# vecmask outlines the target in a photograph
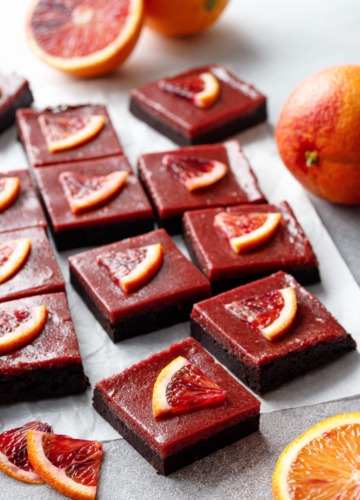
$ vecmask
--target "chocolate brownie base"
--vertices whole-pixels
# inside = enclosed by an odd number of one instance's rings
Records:
[[[171,126],[156,116],[151,113],[135,99],[132,97],[130,101],[130,112],[138,118],[143,121],[162,134],[166,136],[181,146],[186,146],[198,144],[210,144],[215,142],[219,142],[239,132],[264,121],[267,119],[267,112],[266,103],[263,103],[257,110],[239,117],[234,120],[207,132],[201,133],[192,138],[188,137],[176,128]]]
[[[64,367],[40,368],[27,371],[20,375],[14,376],[4,376],[0,374],[0,404],[7,404],[22,401],[30,401],[39,399],[60,397],[85,392],[89,385],[88,379],[84,373],[82,365],[75,364]]]
[[[12,102],[11,105],[1,110],[0,111],[0,133],[4,131],[8,128],[15,123],[16,117],[16,109],[30,107],[33,101],[33,96],[29,86],[26,86]]]
[[[118,432],[122,435],[127,442],[131,445],[161,474],[166,476],[185,466],[190,464],[210,454],[251,434],[259,429],[259,415],[248,418],[229,428],[223,430],[212,436],[206,440],[200,441],[168,457],[163,458],[126,425],[121,419],[107,404],[101,392],[95,387],[93,399],[93,405],[96,411]]]
[[[316,345],[297,352],[290,353],[282,358],[276,360],[264,365],[258,366],[247,364],[228,350],[213,338],[210,333],[205,330],[195,322],[191,320],[191,336],[195,339],[221,362],[249,387],[254,391],[259,394],[268,392],[276,388],[289,380],[329,362],[356,348],[356,343],[349,334],[345,337],[332,342],[322,342]]]

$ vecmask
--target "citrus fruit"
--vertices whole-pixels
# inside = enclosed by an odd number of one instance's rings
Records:
[[[53,67],[77,76],[88,77],[104,74],[113,70],[129,56],[137,41],[141,30],[143,17],[143,0],[36,0],[29,14],[27,32],[29,43],[36,55]]]
[[[163,249],[161,243],[135,248],[131,248],[121,252],[110,251],[97,257],[97,263],[108,270],[114,282],[119,285],[125,293],[129,293],[137,289],[147,282],[157,273],[161,266],[163,261]]]
[[[0,311],[0,355],[7,352],[18,348],[24,346],[40,334],[47,320],[47,309],[45,305],[41,305],[27,308],[21,308],[9,311]]]
[[[227,5],[229,0],[145,0],[145,21],[147,26],[160,33],[169,36],[186,36],[196,34],[206,29],[215,22]]]
[[[295,319],[297,310],[297,301],[295,291],[290,287],[282,289],[274,290],[265,294],[251,297],[230,303],[225,306],[227,310],[237,317],[244,321],[269,340],[274,340],[285,333],[293,323]]]
[[[217,214],[214,219],[214,226],[221,230],[228,239],[231,247],[237,253],[252,249],[267,242],[274,236],[280,225],[282,217],[280,213],[253,213],[241,214],[229,213],[224,211]]]
[[[180,157],[176,155],[166,154],[162,160],[163,165],[169,169],[177,180],[178,180],[191,192],[210,186],[222,179],[226,174],[228,169],[226,164],[218,161],[191,157]]]
[[[52,427],[45,423],[42,423],[38,421],[32,421],[18,428],[13,429],[0,434],[0,470],[1,470],[14,478],[27,483],[40,484],[44,482],[40,476],[35,471],[29,462],[27,448],[27,434],[30,429],[32,429],[44,432],[53,432]]]
[[[103,453],[103,447],[101,442],[81,440],[62,435],[58,435],[34,430],[29,430],[27,437],[28,455],[31,464],[35,470],[45,482],[61,493],[75,500],[90,500],[95,499],[98,481],[98,477]]]
[[[360,65],[344,66],[343,65],[327,69],[310,77],[297,87],[287,100],[279,118],[276,128],[276,139],[280,154],[286,166],[302,185],[312,193],[329,201],[341,204],[360,204],[360,198]]]
[[[313,499],[327,500],[344,499],[355,500],[360,498],[360,413],[348,413],[334,416],[318,423],[311,427],[286,447],[279,458],[274,471],[272,483],[274,500]]]
[[[160,80],[158,85],[164,91],[192,101],[197,107],[204,108],[210,107],[217,99],[220,93],[220,84],[216,77],[211,72],[205,72],[200,74],[189,77],[165,79]]]
[[[94,208],[101,204],[106,202],[112,198],[124,185],[129,174],[128,172],[113,172],[105,176],[88,176],[74,173],[70,171],[60,173],[59,179],[62,185],[71,209],[76,214]]]
[[[7,208],[15,201],[18,195],[20,188],[20,181],[18,177],[14,176],[15,177],[5,177],[0,179],[0,212],[4,211]]]
[[[154,385],[152,401],[153,413],[155,418],[166,415],[182,413],[223,402],[226,397],[226,392],[207,376],[197,367],[189,362],[186,358],[179,356],[162,369],[158,376]]]
[[[29,254],[31,247],[31,243],[30,239],[26,238],[21,238],[23,239],[12,240],[4,243],[0,243],[0,284],[2,283],[15,274],[22,266],[25,262]]]
[[[70,118],[51,116],[44,114],[39,117],[39,122],[43,133],[45,137],[49,152],[53,153],[75,148],[91,140],[100,133],[105,123],[105,117],[102,115],[98,115],[71,117]]]

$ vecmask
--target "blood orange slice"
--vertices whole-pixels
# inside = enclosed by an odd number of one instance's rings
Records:
[[[220,84],[216,77],[211,72],[206,72],[190,77],[166,79],[160,80],[159,85],[160,88],[165,91],[191,101],[198,107],[203,108],[207,108],[214,104],[218,98],[220,93]]]
[[[360,498],[360,413],[348,413],[334,416],[322,421],[311,427],[286,447],[280,456],[275,468],[272,481],[273,495],[275,500],[312,499],[330,500],[343,499],[355,500]]]
[[[48,147],[49,151],[53,153],[75,148],[91,140],[100,133],[105,123],[105,117],[102,115],[96,115],[77,117],[59,117],[47,115],[41,115],[38,119]]]
[[[25,345],[31,341],[40,334],[47,320],[47,309],[45,305],[41,305],[28,308],[24,308],[8,311],[0,311],[0,354],[16,349]]]
[[[282,217],[280,213],[259,213],[237,214],[225,212],[219,212],[214,219],[214,226],[221,230],[229,240],[231,248],[237,253],[252,249],[267,242],[274,236],[280,225]]]
[[[60,174],[59,178],[71,209],[75,214],[92,209],[110,200],[113,196],[119,192],[125,183],[129,173],[127,172],[113,172],[105,176],[88,176],[67,171]]]
[[[97,261],[98,265],[105,267],[111,275],[112,280],[122,288],[125,293],[129,293],[137,289],[142,286],[152,278],[159,270],[163,261],[163,250],[162,246],[160,243],[136,248],[131,248],[125,251],[121,252],[110,251],[97,257]]]
[[[297,309],[297,300],[294,288],[288,287],[272,291],[265,294],[251,297],[238,301],[233,302],[225,306],[227,310],[237,317],[249,324],[253,328],[258,331],[269,340],[273,340],[284,334],[288,330],[295,320]]]
[[[0,284],[2,283],[19,271],[25,262],[29,254],[31,247],[31,243],[30,239],[26,238],[21,239],[13,240],[0,244]]]
[[[103,74],[113,70],[126,59],[135,46],[141,30],[143,17],[143,0],[36,0],[34,6],[29,14],[28,29],[28,39],[31,47],[38,56],[50,65],[60,70],[79,76],[87,77]]]
[[[155,418],[170,414],[182,413],[217,404],[223,403],[226,397],[226,392],[194,365],[189,362],[186,358],[179,356],[161,370],[154,385],[152,401],[153,413]]]
[[[163,165],[169,169],[177,180],[179,180],[190,192],[205,188],[210,186],[222,179],[226,175],[228,168],[226,164],[218,161],[191,157],[181,157],[169,154],[163,157],[162,161]]]
[[[41,432],[42,431],[30,430],[27,437],[28,454],[31,465],[44,481],[61,493],[73,499],[80,500],[90,500],[95,499],[98,481],[99,472],[103,453],[103,446],[100,442],[75,439],[67,436]]]
[[[30,429],[45,432],[53,432],[52,427],[45,423],[42,423],[38,421],[32,421],[18,428],[13,429],[0,434],[0,470],[1,470],[14,478],[27,483],[40,484],[44,482],[40,476],[35,471],[29,462],[27,448],[27,434]]]
[[[1,212],[8,208],[16,199],[19,193],[20,187],[20,181],[18,177],[14,176],[15,177],[5,177],[0,179],[0,212]]]

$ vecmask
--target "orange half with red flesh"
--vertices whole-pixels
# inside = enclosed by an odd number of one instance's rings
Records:
[[[21,239],[13,240],[0,244],[0,284],[4,282],[18,272],[25,262],[30,252],[31,248],[31,240],[27,238],[23,238]]]
[[[5,210],[14,203],[18,196],[20,189],[20,181],[18,177],[15,176],[11,177],[4,177],[0,179],[0,212]]]

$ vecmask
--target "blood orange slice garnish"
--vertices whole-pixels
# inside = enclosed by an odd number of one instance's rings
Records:
[[[253,328],[269,340],[274,340],[286,332],[294,322],[297,310],[297,301],[296,294],[293,288],[288,287],[282,289],[274,290],[262,295],[253,296],[242,300],[236,301],[226,305],[225,308],[235,316],[246,322]]]
[[[18,177],[14,176],[15,177],[4,177],[0,179],[0,212],[4,211],[7,208],[15,201],[19,193],[20,187],[20,181]]]
[[[73,117],[59,117],[47,115],[41,115],[38,119],[48,147],[49,151],[53,153],[75,148],[91,140],[98,135],[103,128],[105,123],[105,117],[102,115],[97,115]]]
[[[280,225],[282,217],[280,213],[257,213],[237,214],[225,212],[219,212],[214,219],[214,226],[221,230],[228,239],[231,247],[236,253],[240,253],[244,251],[252,249],[269,241],[274,236]]]
[[[170,93],[191,101],[198,107],[203,108],[207,108],[214,104],[218,98],[220,93],[220,84],[216,77],[211,72],[206,72],[193,76],[190,77],[165,79],[159,81],[159,87],[166,92]]]
[[[127,172],[113,172],[105,176],[89,176],[81,174],[76,174],[70,171],[60,173],[59,178],[71,209],[75,214],[91,209],[110,200],[113,196],[119,192],[125,183],[129,173]]]
[[[68,436],[52,434],[34,430],[29,430],[27,437],[28,455],[31,464],[35,470],[42,478],[48,484],[61,493],[73,499],[80,500],[91,500],[95,498],[96,494],[99,473],[103,451],[103,446],[101,442],[74,439]]]
[[[129,293],[137,289],[142,286],[152,278],[159,270],[163,261],[163,249],[161,243],[135,248],[130,248],[121,252],[110,251],[97,257],[97,264],[104,267],[108,270],[113,281],[122,288],[125,293]]]
[[[162,159],[162,164],[170,170],[173,176],[183,184],[190,192],[205,188],[210,186],[222,179],[226,175],[228,168],[226,164],[218,161],[192,157],[180,157],[176,155],[167,154]]]
[[[155,418],[170,414],[184,413],[201,408],[222,403],[226,397],[226,392],[207,376],[197,367],[189,362],[186,358],[179,356],[162,369],[158,376],[154,385],[152,401],[153,413]]]
[[[272,482],[273,495],[275,500],[316,499],[327,500],[344,499],[355,500],[360,498],[360,413],[348,413],[334,416],[318,423],[311,427],[286,447],[279,458],[274,471]]]
[[[19,271],[25,262],[29,254],[31,247],[31,240],[27,238],[23,238],[21,239],[13,240],[0,244],[0,284],[2,283]]]
[[[0,435],[0,470],[1,470],[14,478],[27,483],[40,484],[44,482],[40,476],[35,471],[29,461],[27,449],[27,434],[30,429],[45,432],[53,432],[52,427],[45,423],[42,423],[38,421],[33,421],[26,424],[21,427],[6,431]]]
[[[7,352],[23,346],[31,341],[40,334],[47,320],[47,309],[45,305],[36,306],[27,308],[21,308],[9,311],[0,311],[0,354],[3,354]]]
[[[34,5],[29,15],[28,28],[28,40],[35,53],[48,64],[58,69],[75,75],[88,77],[103,74],[113,70],[126,59],[136,44],[142,26],[143,14],[143,0],[37,0]]]

